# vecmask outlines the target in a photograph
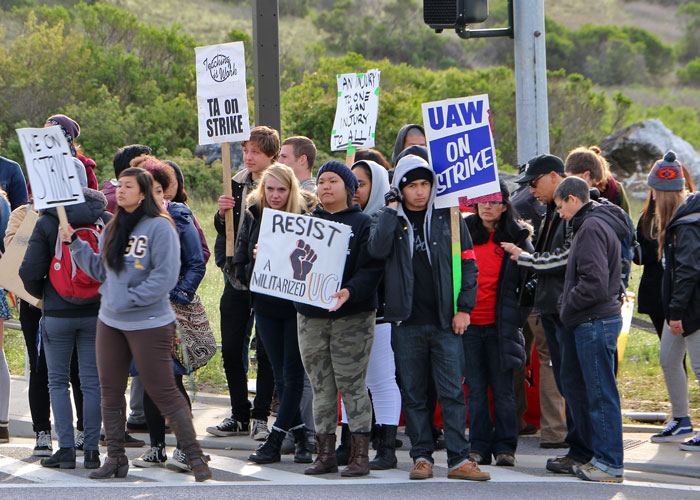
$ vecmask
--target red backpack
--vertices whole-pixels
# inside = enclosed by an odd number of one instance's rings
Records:
[[[63,244],[59,234],[56,244],[55,254],[52,260],[49,272],[49,278],[57,293],[67,302],[79,305],[96,303],[99,299],[99,288],[102,284],[88,276],[75,262],[68,246]],[[99,236],[102,232],[104,227],[103,219],[98,219],[94,224],[74,227],[76,237],[88,243],[96,254],[98,252]]]

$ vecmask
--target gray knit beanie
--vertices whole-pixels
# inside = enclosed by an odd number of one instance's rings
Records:
[[[681,163],[677,161],[676,155],[674,151],[668,151],[663,159],[656,161],[648,175],[647,184],[652,188],[662,191],[682,191],[685,187],[685,180],[683,174]]]

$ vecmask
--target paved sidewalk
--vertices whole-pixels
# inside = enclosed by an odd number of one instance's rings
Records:
[[[624,430],[625,456],[625,466],[626,470],[696,478],[700,479],[700,452],[686,452],[679,449],[678,442],[660,444],[650,443],[649,437],[660,430],[661,426],[641,425],[625,425]],[[203,448],[214,450],[254,450],[261,444],[246,436],[224,437],[214,437],[205,432],[206,427],[216,425],[224,418],[230,416],[229,397],[206,393],[196,393],[193,404],[193,413],[195,425]],[[20,377],[12,377],[11,386],[10,415],[10,436],[30,438],[34,437],[29,410],[26,381]],[[543,450],[539,448],[539,436],[520,437],[518,450],[516,455],[518,464],[533,467],[544,467],[547,458],[559,454],[563,454],[566,450]],[[403,451],[410,449],[410,440],[402,434],[398,437],[404,441]],[[169,446],[175,446],[174,435],[166,435],[166,441]],[[148,434],[135,434],[139,437],[148,441]],[[254,380],[250,387],[254,390]]]

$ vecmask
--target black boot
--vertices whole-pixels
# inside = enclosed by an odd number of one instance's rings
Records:
[[[106,408],[102,407],[102,418],[105,431],[105,437],[107,448],[108,457],[100,468],[89,474],[88,477],[94,479],[105,479],[113,477],[120,478],[126,477],[129,466],[124,447],[125,437],[124,427],[126,418],[125,413],[125,408]]]
[[[290,430],[294,436],[295,446],[295,450],[294,463],[312,463],[312,450],[309,441],[306,427],[303,424]]]
[[[98,469],[101,464],[100,459],[100,455],[99,450],[84,450],[84,469]]]
[[[397,460],[395,452],[397,426],[387,425],[380,425],[380,434],[379,444],[376,456],[370,463],[370,470],[383,470],[396,468],[397,464]]]
[[[41,459],[41,466],[49,468],[75,469],[76,461],[76,455],[74,446],[69,448],[60,448],[50,457]]]
[[[335,451],[336,459],[338,465],[347,465],[349,461],[351,448],[351,436],[350,429],[348,424],[342,424],[341,439],[340,444]]]
[[[189,407],[184,406],[171,415],[167,416],[167,420],[174,433],[177,440],[180,443],[182,452],[184,452],[197,482],[201,482],[211,478],[212,474],[207,464],[209,457],[204,455],[196,436]]]
[[[260,464],[266,464],[280,462],[281,460],[280,450],[286,434],[285,432],[273,427],[265,442],[252,454],[248,457],[250,461]]]

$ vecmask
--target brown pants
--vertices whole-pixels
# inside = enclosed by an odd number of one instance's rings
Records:
[[[169,416],[181,408],[187,406],[187,402],[176,386],[172,365],[172,341],[174,333],[174,323],[153,329],[124,331],[110,327],[98,320],[97,327],[96,349],[98,369],[101,389],[101,404],[103,408],[117,409],[126,407],[125,394],[132,358],[146,391],[157,406],[163,416]]]

